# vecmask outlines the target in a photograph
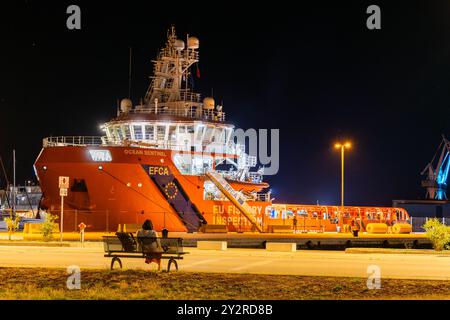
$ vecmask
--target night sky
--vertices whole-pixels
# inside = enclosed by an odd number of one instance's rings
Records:
[[[228,120],[240,128],[280,128],[280,172],[269,178],[277,202],[339,204],[340,194],[340,154],[332,148],[335,141],[349,138],[355,147],[346,156],[346,205],[390,205],[392,199],[424,197],[419,174],[434,154],[443,134],[450,134],[450,2],[446,1],[353,1],[313,1],[308,5],[302,2],[265,2],[243,5],[242,1],[181,2],[179,7],[172,1],[83,2],[74,0],[70,2],[16,1],[0,3],[0,151],[8,170],[12,173],[12,149],[16,148],[18,180],[35,179],[32,166],[42,146],[42,138],[52,135],[101,135],[99,125],[115,116],[117,100],[128,95],[128,48],[133,46],[133,74],[132,99],[137,104],[146,91],[152,71],[151,61],[165,42],[167,29],[174,23],[181,38],[187,33],[200,39],[200,79],[195,79],[195,90],[207,96],[213,90],[216,101],[223,102]],[[71,4],[80,5],[82,13],[82,30],[76,31],[66,29],[66,7]],[[368,30],[366,9],[372,3],[381,7],[381,30]],[[1,174],[0,186],[5,184]]]

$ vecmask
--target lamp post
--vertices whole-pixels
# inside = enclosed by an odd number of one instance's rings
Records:
[[[350,142],[346,142],[344,143],[336,143],[335,146],[336,149],[340,149],[341,153],[341,205],[343,208],[344,204],[344,167],[345,149],[347,149],[351,148],[351,144]]]

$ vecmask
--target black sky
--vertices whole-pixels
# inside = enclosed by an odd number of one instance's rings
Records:
[[[51,135],[101,135],[97,126],[115,115],[117,99],[127,96],[128,48],[133,46],[133,98],[136,103],[144,95],[152,69],[151,61],[165,40],[166,30],[174,23],[180,36],[190,33],[200,39],[200,79],[196,80],[196,90],[208,96],[213,88],[216,100],[223,101],[228,120],[241,128],[280,128],[280,172],[269,179],[278,201],[337,204],[339,200],[339,154],[331,148],[337,139],[350,138],[355,146],[347,155],[346,204],[375,205],[390,205],[392,199],[421,197],[420,172],[432,157],[442,134],[450,134],[450,3],[445,1],[340,1],[332,1],[249,3],[235,1],[194,2],[187,8],[184,2],[129,1],[125,2],[77,1],[65,2],[17,1],[0,5],[0,154],[11,169],[11,149],[17,149],[19,181],[34,177],[32,165],[40,150],[42,138]],[[77,3],[82,9],[82,29],[74,32],[66,28],[66,7]],[[366,29],[366,7],[374,3],[381,7],[382,30]]]

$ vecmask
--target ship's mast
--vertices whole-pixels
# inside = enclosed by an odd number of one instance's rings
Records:
[[[190,111],[194,108],[201,108],[202,104],[200,98],[200,94],[193,93],[188,87],[189,68],[194,64],[198,62],[198,51],[199,43],[197,38],[193,37],[187,37],[186,42],[177,38],[173,25],[167,35],[167,42],[165,47],[161,50],[157,59],[153,61],[154,67],[154,75],[145,97],[144,104],[144,108],[154,108],[157,100],[159,109],[173,109]],[[184,80],[186,85],[183,90],[182,86]]]

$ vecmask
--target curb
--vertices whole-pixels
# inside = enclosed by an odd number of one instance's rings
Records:
[[[90,248],[103,248],[103,242],[91,242],[89,241],[82,244],[79,242],[54,242],[32,241],[27,241],[14,240],[10,241],[0,241],[0,246],[15,246],[19,247],[23,246],[42,247],[69,247]]]
[[[437,251],[429,249],[400,249],[378,248],[346,248],[345,253],[371,254],[416,254],[439,255],[449,255],[450,257],[450,251]]]

